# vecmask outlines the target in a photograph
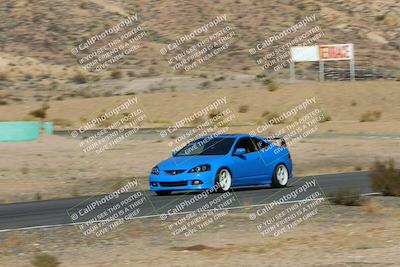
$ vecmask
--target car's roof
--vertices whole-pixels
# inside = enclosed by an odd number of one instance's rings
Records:
[[[216,138],[219,137],[225,138],[229,137],[234,138],[249,137],[251,136],[252,137],[254,136],[247,134],[225,134],[221,135],[215,136]],[[256,135],[255,137],[257,137]]]

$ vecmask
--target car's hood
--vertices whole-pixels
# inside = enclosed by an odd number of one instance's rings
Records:
[[[158,166],[160,170],[185,170],[204,164],[211,164],[216,162],[224,157],[224,155],[203,155],[201,156],[182,156],[172,157],[159,163],[157,166]]]

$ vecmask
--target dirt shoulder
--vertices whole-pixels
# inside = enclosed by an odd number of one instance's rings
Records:
[[[389,197],[371,197],[367,206],[356,207],[320,205],[317,215],[278,237],[263,237],[257,230],[257,226],[247,218],[252,209],[229,215],[188,238],[173,236],[158,218],[133,221],[122,225],[120,229],[97,240],[87,241],[76,227],[62,227],[54,229],[30,230],[5,233],[1,233],[0,266],[30,266],[30,261],[36,253],[45,252],[56,257],[65,266],[152,266],[160,264],[164,266],[203,266],[211,264],[219,266],[255,266],[314,266],[318,267],[333,266],[398,266],[400,262],[400,226],[398,222],[400,218],[400,199]]]

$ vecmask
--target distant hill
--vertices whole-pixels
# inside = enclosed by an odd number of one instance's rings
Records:
[[[304,0],[278,0],[264,1],[234,0],[199,1],[183,0],[178,1],[166,0],[161,1],[97,0],[1,0],[0,8],[0,87],[30,88],[34,87],[66,89],[81,69],[76,59],[71,53],[71,49],[91,37],[117,24],[128,15],[137,13],[139,17],[139,24],[143,26],[148,34],[144,47],[117,63],[112,69],[116,68],[134,78],[205,73],[237,73],[255,75],[260,73],[260,68],[249,54],[248,50],[267,38],[295,24],[307,16],[316,14],[316,21],[311,25],[320,27],[325,35],[316,42],[321,44],[338,43],[355,43],[357,64],[397,71],[400,67],[400,2],[396,0],[346,0],[324,0],[320,1]],[[228,20],[225,24],[231,26],[236,34],[234,41],[230,48],[216,57],[216,59],[189,72],[178,73],[171,69],[166,58],[160,55],[159,49],[183,35],[191,32],[221,14],[227,14]],[[94,82],[108,78],[111,70],[100,74],[87,75],[89,80]],[[295,37],[300,31],[274,43],[278,45]]]

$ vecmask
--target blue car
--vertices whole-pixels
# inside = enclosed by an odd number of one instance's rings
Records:
[[[191,142],[178,151],[172,153],[172,157],[161,162],[152,168],[149,180],[150,191],[154,192],[158,195],[169,195],[172,191],[187,190],[200,190],[213,189],[220,192],[227,192],[233,187],[238,187],[254,185],[270,185],[274,187],[285,187],[292,176],[292,162],[290,154],[283,139],[282,138],[280,146],[270,139],[264,139],[260,137],[246,134],[231,134],[233,135],[206,136]]]

